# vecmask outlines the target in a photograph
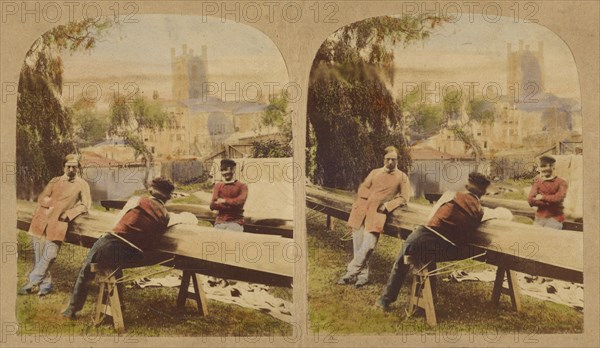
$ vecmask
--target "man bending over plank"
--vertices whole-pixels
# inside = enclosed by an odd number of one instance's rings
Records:
[[[82,309],[87,295],[89,282],[94,276],[90,268],[91,263],[96,263],[102,268],[115,275],[117,279],[122,278],[122,268],[133,267],[143,259],[143,251],[153,248],[157,240],[167,229],[169,222],[169,215],[164,205],[171,197],[174,186],[169,179],[158,177],[152,180],[149,190],[151,197],[132,197],[126,204],[117,217],[117,222],[112,232],[105,234],[97,240],[89,251],[74,286],[68,307],[62,312],[62,316],[72,319],[76,319],[76,313]]]
[[[436,262],[465,259],[470,256],[466,243],[470,234],[477,229],[482,220],[484,213],[479,199],[485,194],[490,181],[482,175],[474,172],[469,174],[468,184],[465,192],[446,192],[438,201],[432,210],[426,225],[417,226],[405,241],[389,276],[385,290],[375,305],[385,310],[389,310],[389,305],[397,299],[400,288],[409,270],[409,265],[404,262],[404,255],[410,255],[417,264],[427,265],[428,271],[433,271],[436,267]],[[432,292],[435,293],[435,277],[432,277]]]

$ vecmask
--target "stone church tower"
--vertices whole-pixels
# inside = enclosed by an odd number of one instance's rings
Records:
[[[206,91],[206,87],[205,82],[207,82],[208,76],[207,51],[207,47],[203,45],[201,56],[194,56],[193,50],[188,50],[187,46],[185,43],[182,48],[182,55],[177,57],[175,48],[171,48],[172,74],[172,91],[173,99],[179,101],[190,99],[198,99],[202,97]]]
[[[518,51],[512,51],[511,43],[507,43],[507,90],[511,100],[511,104],[533,99],[539,94],[544,92],[544,77],[545,73],[544,68],[543,42],[538,42],[538,47],[537,51],[531,51],[529,45],[523,46],[523,41],[520,39]]]

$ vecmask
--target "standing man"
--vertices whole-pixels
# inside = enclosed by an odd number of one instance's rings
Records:
[[[170,180],[158,176],[151,181],[149,191],[152,197],[143,197],[135,196],[129,199],[125,206],[117,216],[117,222],[112,232],[105,234],[97,240],[89,251],[74,286],[68,307],[62,312],[62,316],[72,319],[76,319],[76,313],[82,309],[87,296],[89,283],[94,277],[90,265],[95,262],[102,268],[115,275],[117,279],[122,278],[122,269],[134,267],[144,259],[143,250],[154,249],[159,238],[167,229],[169,222],[169,215],[164,205],[171,197],[174,187]],[[117,291],[121,292],[119,283]]]
[[[416,264],[426,264],[429,271],[435,270],[436,262],[464,259],[470,257],[469,249],[466,245],[470,234],[477,229],[483,217],[484,213],[480,203],[480,198],[485,194],[490,181],[481,174],[473,172],[469,174],[468,182],[465,192],[447,192],[441,197],[433,208],[426,225],[417,226],[405,241],[389,276],[385,290],[376,303],[378,307],[387,310],[390,304],[396,300],[400,289],[409,270],[409,265],[404,262],[404,256],[409,255],[413,258]],[[435,292],[435,277],[432,277],[432,292]]]
[[[248,194],[248,188],[246,184],[242,183],[234,178],[236,162],[230,159],[222,159],[220,163],[220,170],[223,178],[223,182],[217,182],[214,187],[210,205],[210,209],[218,211],[214,227],[220,229],[243,232],[244,218],[243,214],[244,210],[243,208]]]
[[[397,168],[398,158],[398,150],[393,146],[389,146],[384,151],[384,167],[372,170],[358,189],[358,196],[353,205],[347,225],[353,229],[353,258],[347,267],[347,272],[338,280],[337,284],[344,285],[354,282],[357,289],[368,284],[369,267],[368,263],[377,243],[384,226],[387,215],[399,207],[404,206],[408,203],[410,195],[410,185],[408,176]]]
[[[534,179],[534,183],[530,191],[528,198],[528,205],[537,207],[534,224],[555,229],[562,229],[564,218],[564,211],[563,202],[567,192],[568,186],[566,181],[554,175],[555,158],[546,155],[539,158],[539,166],[538,170],[540,174]]]
[[[64,175],[52,178],[38,198],[38,206],[33,215],[31,224],[28,232],[31,236],[34,253],[34,266],[28,277],[28,283],[19,289],[19,294],[32,294],[35,287],[39,287],[38,296],[45,296],[52,290],[52,281],[49,269],[54,262],[60,247],[65,238],[69,223],[81,214],[87,213],[91,205],[91,195],[88,183],[79,176],[79,159],[77,155],[71,154],[66,156],[64,166]]]

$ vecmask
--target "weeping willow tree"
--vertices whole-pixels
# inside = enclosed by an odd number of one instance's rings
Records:
[[[32,199],[53,176],[63,174],[63,159],[66,154],[76,151],[73,135],[73,125],[70,113],[61,101],[64,69],[60,53],[66,52],[85,51],[93,49],[98,41],[111,27],[113,23],[109,20],[99,19],[87,19],[55,27],[38,38],[27,52],[20,74],[17,102],[17,132],[16,136],[17,146],[17,194],[19,198]]]
[[[383,148],[394,144],[400,151],[399,167],[406,171],[410,163],[406,141],[403,135],[401,110],[390,89],[393,84],[394,66],[394,48],[427,39],[436,26],[443,22],[442,18],[434,16],[404,17],[383,16],[368,19],[345,26],[334,33],[320,46],[312,65],[309,84],[307,116],[307,145],[309,149],[307,160],[307,169],[313,182],[323,186],[347,189],[354,189],[372,168],[383,165]]]
[[[115,94],[112,99],[110,105],[108,134],[123,138],[125,144],[133,149],[135,158],[141,157],[145,167],[145,174],[143,183],[147,188],[150,177],[150,171],[154,161],[154,157],[150,148],[144,140],[144,134],[158,132],[164,129],[169,122],[169,117],[163,108],[157,97],[150,101],[139,93],[134,96],[130,103],[125,95]]]

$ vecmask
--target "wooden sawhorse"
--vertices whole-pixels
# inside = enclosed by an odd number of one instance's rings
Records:
[[[415,269],[412,275],[413,277],[413,281],[411,287],[411,292],[409,296],[408,315],[410,317],[414,313],[415,307],[423,308],[425,312],[427,325],[436,326],[437,324],[431,284],[429,273],[426,267],[421,268],[423,269]]]
[[[191,299],[196,302],[198,311],[200,315],[204,316],[208,316],[207,300],[206,295],[203,288],[201,276],[193,270],[183,270],[183,274],[178,296],[177,301],[177,307],[181,309],[184,307],[187,299]],[[191,292],[187,289],[189,288],[190,280],[192,281],[194,292]]]
[[[430,275],[426,267],[418,266],[422,269],[415,268],[412,275],[413,280],[409,297],[408,314],[409,318],[413,313],[416,307],[423,308],[425,312],[427,325],[436,326],[437,322],[430,277],[436,275]],[[517,279],[516,272],[502,266],[498,266],[492,294],[492,303],[497,306],[499,303],[500,295],[505,294],[510,296],[513,309],[518,312],[521,310],[520,291]],[[508,284],[508,288],[502,287],[506,275]],[[405,256],[405,263],[410,265],[411,259]]]
[[[516,274],[516,272],[509,269],[509,268],[502,266],[498,266],[494,283],[492,294],[492,303],[497,306],[499,303],[500,295],[503,294],[509,295],[510,297],[513,309],[518,312],[521,310],[520,291]],[[505,275],[508,283],[508,288],[503,287]]]
[[[117,280],[114,274],[116,272],[109,273],[105,270],[99,267],[96,263],[91,263],[90,268],[91,272],[96,273],[96,279],[99,284],[99,292],[95,311],[94,320],[95,325],[98,326],[102,321],[103,315],[112,317],[115,330],[119,333],[125,333],[125,328]]]

